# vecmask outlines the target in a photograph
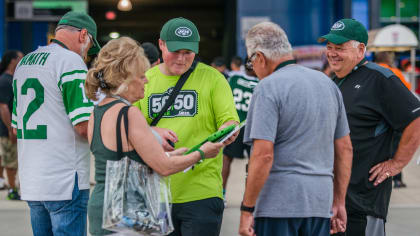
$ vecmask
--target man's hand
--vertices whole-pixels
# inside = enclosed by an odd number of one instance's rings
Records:
[[[375,180],[374,185],[375,186],[376,186],[384,181],[388,178],[394,176],[398,174],[402,171],[403,166],[400,165],[392,159],[385,161],[378,164],[371,168],[369,172],[371,174],[369,178],[370,182]]]
[[[420,128],[420,117],[418,117],[409,124],[404,130],[402,134],[401,139],[399,143],[398,148],[395,154],[391,159],[378,164],[371,168],[369,172],[371,174],[369,178],[370,181],[375,181],[373,186],[376,186],[384,181],[388,178],[396,175],[401,172],[404,167],[409,163],[420,144],[420,134],[418,131]]]
[[[240,131],[241,130],[239,130],[224,142],[222,143],[226,146],[234,142],[238,136]],[[220,126],[219,130],[221,130],[233,124],[237,125],[240,124],[236,121],[230,120],[232,121],[227,121],[227,122]]]
[[[334,234],[340,232],[344,232],[346,231],[347,217],[345,206],[344,204],[337,204],[333,203],[333,208],[332,206],[333,214],[333,215],[331,219],[331,223],[330,234]]]
[[[77,133],[82,137],[86,139],[87,141],[87,133],[88,121],[84,121],[82,122],[81,122],[75,125],[74,128],[76,132]]]
[[[345,232],[346,228],[347,220],[347,216],[345,206],[345,198],[351,174],[352,161],[353,157],[353,151],[350,137],[351,136],[347,135],[340,138],[334,140],[334,185],[333,189],[334,195],[332,208],[333,212],[333,215],[331,219],[331,224],[330,233],[333,234],[340,232]]]
[[[163,147],[165,151],[169,152],[174,150],[174,147],[173,147],[169,144],[167,140],[169,140],[174,143],[178,142],[178,138],[175,132],[169,129],[161,128],[154,126],[153,125],[152,129],[157,132],[162,139],[162,147]]]
[[[9,132],[8,131],[10,141],[14,144],[17,143],[17,137],[15,133],[14,135],[13,129],[10,129]]]
[[[255,232],[254,231],[254,219],[252,213],[248,212],[241,211],[240,222],[239,230],[239,234],[242,236],[256,236]]]

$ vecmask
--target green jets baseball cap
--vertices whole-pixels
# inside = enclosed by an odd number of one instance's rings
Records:
[[[84,13],[80,12],[79,12],[72,11],[68,12],[62,17],[58,23],[58,25],[67,25],[80,29],[86,29],[88,32],[92,37],[93,41],[93,45],[88,52],[88,56],[89,55],[97,54],[101,48],[96,38],[97,38],[97,27],[95,21],[88,15]]]
[[[165,23],[161,30],[160,35],[160,39],[165,41],[167,47],[170,52],[174,52],[179,50],[184,49],[192,51],[197,54],[199,50],[199,44],[200,38],[199,33],[194,23],[187,19],[180,17],[172,19]]]
[[[354,19],[343,19],[334,23],[334,24],[331,28],[330,32],[326,35],[322,36],[318,38],[318,42],[328,41],[335,44],[342,44],[348,41],[353,40],[363,43],[367,46],[368,37],[368,33],[365,27],[361,23]]]

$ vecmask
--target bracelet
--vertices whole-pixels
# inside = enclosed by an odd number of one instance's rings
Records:
[[[255,207],[251,207],[247,206],[244,205],[242,201],[241,203],[240,210],[243,211],[250,212],[248,213],[253,213],[255,209]]]
[[[200,158],[202,162],[205,158],[205,155],[203,151],[201,149],[197,149],[197,150],[200,154]]]

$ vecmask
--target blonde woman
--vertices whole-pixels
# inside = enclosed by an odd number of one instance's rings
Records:
[[[88,204],[89,229],[91,236],[103,235],[113,233],[102,229],[102,214],[104,195],[104,188],[107,160],[116,160],[117,156],[116,133],[116,123],[118,114],[121,108],[144,97],[144,86],[148,81],[144,74],[150,66],[142,48],[132,38],[123,37],[108,42],[101,50],[93,66],[88,72],[85,87],[87,96],[92,100],[96,100],[96,92],[100,89],[107,96],[95,108],[89,119],[88,130],[88,139],[92,153],[95,157],[95,176],[96,184]],[[156,172],[164,176],[176,173],[194,164],[202,158],[210,158],[215,157],[224,145],[220,143],[205,143],[200,150],[187,155],[182,155],[187,149],[181,148],[166,154],[154,135],[141,112],[136,107],[129,107],[128,114],[129,133],[127,141],[125,132],[122,123],[121,134],[124,154],[134,160],[143,161]]]

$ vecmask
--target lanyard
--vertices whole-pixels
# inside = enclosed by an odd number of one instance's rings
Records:
[[[56,39],[53,39],[50,41],[58,44],[64,48],[67,49],[69,48],[62,42]]]
[[[342,87],[341,86],[345,80],[346,80],[349,75],[350,74],[355,71],[364,64],[367,60],[366,58],[363,58],[352,70],[348,75],[343,78],[337,83],[338,77],[336,77],[334,78],[334,82],[336,82],[338,86],[338,87]]]
[[[274,71],[276,71],[287,65],[292,64],[296,64],[296,60],[289,60],[285,61],[281,63],[276,67]]]

